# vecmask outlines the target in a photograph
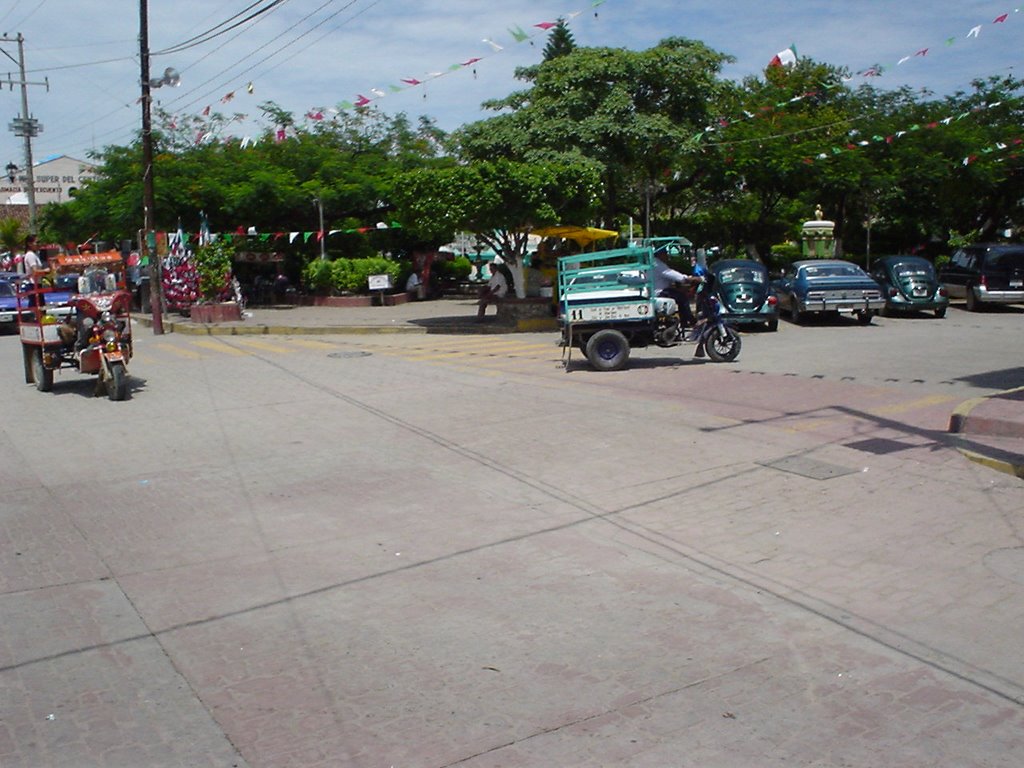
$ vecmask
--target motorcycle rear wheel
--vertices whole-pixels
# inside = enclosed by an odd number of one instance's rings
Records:
[[[106,386],[108,399],[112,401],[121,401],[125,399],[127,395],[127,374],[125,366],[123,362],[112,362],[110,365],[110,374],[106,381]]]
[[[592,367],[600,371],[612,371],[619,370],[625,367],[628,361],[630,351],[629,342],[623,334],[613,329],[602,329],[589,338],[586,347],[586,356]]]
[[[49,392],[52,390],[54,378],[53,370],[46,368],[43,362],[43,354],[41,349],[36,349],[32,355],[32,372],[35,385],[38,391],[43,392]]]
[[[720,328],[716,327],[711,330],[705,342],[705,348],[710,359],[715,362],[733,362],[739,355],[742,343],[739,335],[731,328],[726,327],[723,335]]]

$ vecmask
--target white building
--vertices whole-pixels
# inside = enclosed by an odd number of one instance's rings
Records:
[[[38,209],[51,202],[67,202],[85,182],[97,178],[96,165],[64,155],[57,155],[34,164],[33,169],[35,202]],[[27,185],[27,176],[24,170],[20,168],[13,173],[13,181],[8,173],[0,172],[0,201],[10,205],[28,205]]]

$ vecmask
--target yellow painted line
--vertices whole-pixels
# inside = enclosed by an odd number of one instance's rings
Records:
[[[875,414],[892,414],[901,413],[953,401],[956,398],[946,395],[940,395],[938,394],[914,400],[872,409],[871,412]]]
[[[310,349],[319,350],[335,350],[339,349],[339,345],[321,341],[292,338],[291,343],[295,345]]]
[[[282,354],[287,354],[293,351],[291,347],[277,344],[273,344],[256,339],[244,338],[236,338],[234,343],[247,347],[264,351]]]
[[[192,345],[230,356],[244,356],[248,354],[224,343],[210,340],[196,340],[190,342]]]
[[[175,355],[189,359],[198,359],[203,358],[201,354],[192,350],[180,348],[169,344],[159,342],[154,344],[154,346],[162,351],[168,352]]]

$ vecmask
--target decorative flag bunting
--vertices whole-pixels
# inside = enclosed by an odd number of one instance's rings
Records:
[[[928,54],[931,47],[924,47],[911,54],[905,55],[898,60],[894,66],[898,67],[913,58],[925,58]],[[889,66],[875,66],[860,71],[855,74],[862,77],[870,77],[881,76],[883,72],[892,68]],[[978,40],[984,25],[978,24],[968,30],[964,39],[974,38]],[[1007,12],[996,16],[990,24],[1005,24],[1011,14]],[[956,37],[951,35],[945,41],[947,48],[955,43]],[[1014,8],[1012,12],[1016,14],[1020,12],[1021,8]]]

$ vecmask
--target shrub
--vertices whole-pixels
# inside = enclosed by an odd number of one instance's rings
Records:
[[[332,261],[316,258],[307,263],[303,271],[303,282],[307,290],[316,293],[326,293],[330,291],[333,285]]]
[[[336,291],[354,293],[369,293],[368,279],[370,275],[388,274],[393,287],[398,287],[398,280],[401,270],[401,264],[381,257],[372,257],[363,259],[352,259],[342,258],[332,262],[331,272],[332,284]]]
[[[467,280],[472,271],[472,264],[468,258],[464,256],[458,256],[452,260],[435,262],[432,269],[438,278],[449,279],[455,281],[462,281]]]

